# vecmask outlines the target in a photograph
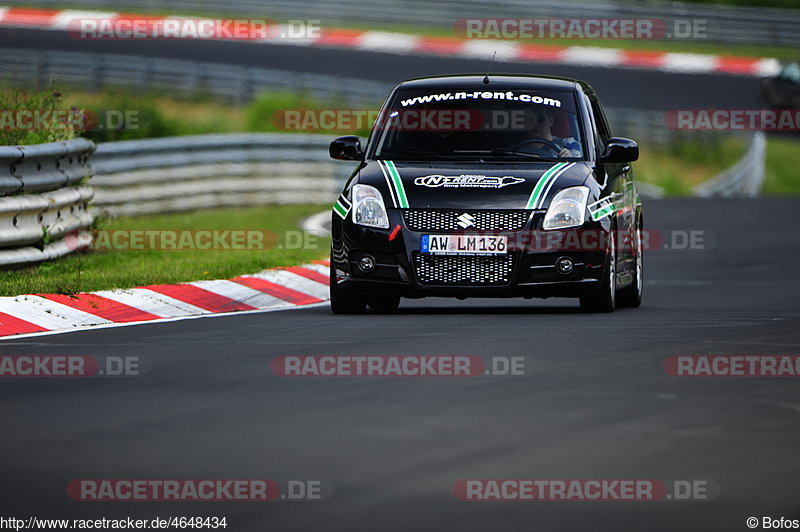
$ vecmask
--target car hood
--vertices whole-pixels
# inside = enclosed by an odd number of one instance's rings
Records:
[[[357,183],[375,186],[381,193],[388,208],[406,208],[506,209],[546,209],[557,191],[564,188],[584,184],[594,168],[586,162],[517,162],[511,163],[495,162],[467,163],[462,162],[446,163],[408,162],[384,160],[371,160],[365,162],[359,172]]]

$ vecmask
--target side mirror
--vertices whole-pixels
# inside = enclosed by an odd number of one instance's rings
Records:
[[[341,160],[352,160],[356,161],[361,160],[363,153],[360,143],[360,140],[357,136],[350,135],[339,137],[332,141],[329,147],[329,154],[331,158]]]
[[[639,157],[639,151],[638,144],[633,140],[620,137],[611,137],[608,142],[605,150],[600,157],[599,162],[604,163],[623,163],[636,161]]]

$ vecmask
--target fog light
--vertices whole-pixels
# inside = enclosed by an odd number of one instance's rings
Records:
[[[556,268],[560,274],[566,275],[572,272],[574,267],[573,261],[568,257],[561,257],[556,260]]]
[[[360,258],[359,264],[359,268],[362,272],[367,273],[371,272],[375,266],[375,261],[373,257],[369,255],[365,255]]]

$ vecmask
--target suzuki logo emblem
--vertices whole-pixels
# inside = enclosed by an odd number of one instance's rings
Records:
[[[467,213],[464,213],[457,218],[458,222],[457,223],[461,228],[465,229],[475,225],[475,221],[474,217]]]

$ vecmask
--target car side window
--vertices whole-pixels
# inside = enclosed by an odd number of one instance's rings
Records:
[[[608,141],[611,136],[610,131],[605,114],[602,109],[598,101],[594,99],[590,99],[592,112],[593,115],[597,133],[599,137],[600,143],[598,147],[599,151],[603,151]]]
[[[591,133],[595,148],[596,153],[602,153],[605,147],[604,141],[601,139],[600,132],[600,127],[597,122],[595,115],[595,110],[593,104],[586,94],[582,95],[582,96],[588,118],[588,121],[591,128]]]

